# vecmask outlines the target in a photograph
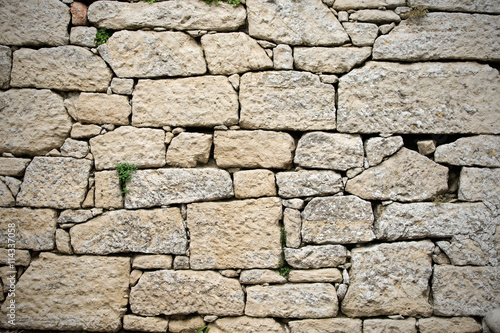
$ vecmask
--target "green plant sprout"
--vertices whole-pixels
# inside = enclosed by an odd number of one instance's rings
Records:
[[[143,2],[150,3],[148,4],[156,3],[157,0],[143,0]]]
[[[124,162],[126,163],[116,163],[117,170],[120,183],[122,190],[122,194],[125,194],[130,192],[126,189],[127,182],[128,184],[131,180],[133,172],[137,171],[137,166]]]
[[[222,1],[226,3],[231,4],[236,7],[237,6],[241,3],[241,0],[222,0]],[[204,0],[206,1],[204,2],[210,5],[215,4],[215,5],[219,4],[221,0]]]
[[[286,239],[287,241],[286,235],[286,231],[284,227],[282,227],[281,230],[280,240],[282,247],[285,247],[286,245]]]
[[[277,270],[279,274],[287,279],[288,279],[291,268],[286,261],[280,260],[279,262],[279,266],[278,270]]]
[[[101,45],[107,42],[107,41],[111,36],[110,32],[103,28],[100,28],[96,34],[95,39],[94,41],[96,45]]]
[[[429,12],[427,8],[423,6],[414,6],[416,7],[411,7],[410,11],[405,13],[401,15],[404,19],[413,18],[420,18],[425,17],[428,13]]]
[[[199,333],[208,333],[210,329],[207,324],[206,326],[205,324],[205,326],[198,328],[196,332]]]

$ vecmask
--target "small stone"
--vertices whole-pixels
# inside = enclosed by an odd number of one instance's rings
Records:
[[[283,199],[282,202],[284,207],[295,209],[301,209],[303,208],[305,204],[304,200],[295,198],[296,199]]]
[[[76,2],[71,3],[70,9],[72,18],[71,23],[75,26],[83,26],[88,25],[87,14],[87,7],[84,3],[78,2],[74,1]]]
[[[436,149],[436,142],[433,140],[419,140],[417,143],[418,150],[420,154],[425,155],[429,155],[433,153]],[[440,161],[435,161],[438,162]]]
[[[349,35],[354,46],[373,46],[374,42],[378,35],[379,27],[375,24],[369,23],[345,22],[344,21],[343,26]],[[371,50],[370,53],[371,56]]]
[[[61,154],[57,149],[53,149],[44,156],[55,157],[60,157],[61,155]]]
[[[283,222],[286,234],[286,247],[293,248],[299,248],[301,244],[301,229],[302,221],[300,211],[295,209],[287,208],[284,211]]]
[[[172,139],[168,148],[166,155],[166,163],[171,166],[190,168],[195,167],[199,164],[205,164],[208,162],[212,145],[212,135],[210,134],[183,132]],[[172,134],[176,134],[173,131]]]
[[[379,30],[382,35],[388,34],[396,25],[393,21],[392,23],[388,24],[386,24],[379,26]]]
[[[58,222],[59,224],[70,223],[82,223],[87,221],[93,217],[95,216],[92,212],[91,210],[65,210],[60,213],[60,214],[58,218]]]
[[[339,11],[338,14],[338,18],[339,22],[347,22],[349,19],[349,15],[347,11]]]
[[[14,256],[15,266],[29,266],[31,259],[30,252],[27,250],[20,250],[16,249],[15,252]],[[9,250],[7,249],[0,248],[0,265],[8,265],[13,262],[12,261],[12,255],[9,255]]]
[[[12,177],[6,176],[4,182],[14,197],[16,197],[20,190],[20,187],[22,183],[22,181]]]
[[[187,256],[176,256],[173,263],[173,267],[175,270],[190,269],[190,264],[189,257]]]
[[[335,48],[319,47],[294,47],[294,64],[297,69],[313,72],[332,73],[337,74],[349,72],[352,68],[361,64],[369,57],[371,56],[371,47],[339,47]]]
[[[500,169],[496,168],[489,169],[487,168],[473,168],[463,167],[460,176],[460,181],[458,193],[458,199],[465,201],[482,201],[489,206],[496,207],[496,209],[500,209],[500,188],[498,185],[500,182]]]
[[[208,315],[206,316],[204,316],[203,320],[205,321],[203,322],[211,323],[217,320],[218,318],[218,316]]]
[[[394,332],[417,333],[416,320],[415,318],[408,318],[404,320],[378,319],[368,319],[364,320],[363,325],[363,333],[377,333]]]
[[[7,176],[22,176],[24,173],[26,168],[31,161],[30,159],[19,158],[7,157],[0,157],[0,175]]]
[[[381,23],[400,22],[401,18],[397,14],[392,11],[388,10],[375,10],[367,9],[365,10],[360,10],[350,15],[350,19],[356,21],[365,22],[369,22],[381,24]]]
[[[201,316],[192,315],[190,316],[172,316],[169,325],[169,332],[176,333],[189,333],[194,332],[201,327],[205,326],[205,322]]]
[[[59,252],[63,254],[73,254],[73,251],[71,245],[69,233],[66,231],[61,229],[57,229],[55,235],[55,237],[56,247]]]
[[[129,284],[131,288],[132,287],[135,286],[138,281],[142,275],[143,273],[142,271],[138,270],[132,270],[130,274]]]
[[[340,303],[343,299],[344,299],[348,289],[348,285],[346,284],[340,284],[338,288],[337,289],[337,295]]]
[[[473,166],[496,167],[500,167],[500,137],[491,135],[478,135],[480,136],[467,137],[461,138],[452,143],[441,145],[437,148],[434,157],[436,162],[462,166]]]
[[[258,169],[254,170],[247,170],[235,172],[233,175],[235,198],[255,198],[267,196],[276,196],[275,176],[273,172],[265,169]]]
[[[335,75],[322,75],[324,74],[320,75],[320,81],[324,83],[330,84],[334,84],[338,83],[339,80],[337,76]]]
[[[131,95],[133,91],[134,81],[133,79],[126,79],[114,77],[112,80],[110,87],[113,93],[118,94],[127,95]]]
[[[239,280],[241,284],[277,284],[286,283],[287,279],[279,274],[276,270],[256,269],[252,269],[250,270],[243,270],[240,275]]]
[[[79,123],[74,123],[71,130],[71,138],[76,139],[85,139],[93,137],[99,135],[102,129],[100,126],[96,125],[83,125]]]
[[[117,171],[102,171],[95,173],[95,206],[100,208],[109,209],[116,209],[123,208],[123,202],[120,184]]]
[[[347,269],[344,269],[342,273],[343,282],[344,284],[349,285],[350,283],[350,277],[348,272]]]
[[[130,331],[153,332],[163,333],[167,331],[169,322],[168,320],[163,318],[157,317],[142,317],[134,315],[126,314],[123,318],[123,329]]]
[[[266,40],[257,40],[257,41],[261,47],[266,48],[274,48],[278,45],[276,43],[270,42]]]
[[[358,175],[365,170],[363,169],[365,168],[358,167],[360,168],[354,168],[347,170],[346,174],[348,178],[353,178]]]
[[[171,269],[173,260],[171,255],[136,255],[132,261],[132,269]]]
[[[485,321],[488,327],[495,333],[499,331],[500,331],[500,308],[496,308],[491,310],[487,312],[484,318]],[[476,331],[480,333],[480,328]]]
[[[404,144],[402,136],[393,136],[388,138],[376,137],[370,138],[364,142],[364,146],[367,159],[370,166],[374,166],[380,164],[384,158],[392,155],[396,153]]]
[[[255,318],[244,316],[238,317],[230,318],[230,317],[218,319],[218,320],[208,326],[210,332],[217,333],[233,332],[244,333],[264,332],[271,333],[284,333],[286,332],[282,324],[272,318]]]
[[[61,156],[79,158],[84,158],[89,152],[89,146],[87,142],[85,141],[81,141],[68,138],[60,149],[61,153]]]
[[[164,141],[167,145],[171,143],[172,139],[174,138],[174,134],[170,132],[166,132],[165,135],[165,141]]]
[[[225,269],[227,270],[224,270],[220,271],[220,274],[225,277],[238,277],[239,275],[239,273],[235,270]]]
[[[324,333],[328,332],[343,333],[362,333],[362,320],[358,319],[344,318],[330,318],[326,319],[308,319],[297,321],[290,321],[288,324],[290,328],[291,333]]]
[[[324,268],[326,269],[304,270],[290,270],[288,281],[294,283],[315,282],[325,282],[329,283],[342,282],[342,276],[339,270],[335,268]]]
[[[10,48],[6,46],[0,45],[0,87],[1,89],[5,89],[9,88],[10,76],[11,76],[12,56],[12,52]]]
[[[322,246],[305,246],[298,249],[284,248],[284,256],[289,265],[295,268],[299,269],[322,268],[335,267],[346,262],[347,255],[347,251],[345,247],[341,245],[324,245]]]
[[[338,10],[359,9],[376,8],[383,7],[394,8],[392,7],[402,6],[406,4],[406,0],[365,0],[361,1],[353,0],[336,0],[333,7]]]
[[[273,50],[273,55],[274,69],[293,69],[293,60],[292,49],[289,45],[283,44],[278,44]]]
[[[326,171],[301,170],[297,172],[280,172],[276,174],[276,180],[279,190],[278,192],[280,197],[284,198],[288,198],[310,196],[334,194],[343,191],[343,186],[340,174],[334,171],[324,170]]]
[[[230,75],[228,78],[229,81],[235,90],[239,90],[240,82],[240,75],[238,74],[232,74],[234,75]],[[223,125],[218,125],[221,126],[225,126]],[[216,127],[215,129],[217,129]]]
[[[70,44],[86,47],[96,47],[95,41],[95,37],[97,33],[97,29],[94,27],[90,27],[79,26],[71,28],[70,37]]]
[[[420,318],[418,321],[419,332],[424,333],[435,333],[444,332],[467,333],[481,333],[481,325],[477,323],[474,318],[462,317],[447,318],[437,317],[430,317],[428,318]]]

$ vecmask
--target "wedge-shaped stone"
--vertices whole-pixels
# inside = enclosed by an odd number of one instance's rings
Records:
[[[129,287],[130,259],[121,257],[75,256],[64,256],[43,252],[32,263],[17,283],[15,300],[16,308],[16,328],[35,330],[55,330],[117,332],[122,326],[121,320],[127,309]],[[3,303],[0,327],[9,329],[13,326],[8,324],[6,316],[8,309],[9,302]]]
[[[212,145],[212,135],[210,134],[184,132],[175,137],[174,137],[169,145],[166,157],[166,164],[179,167],[196,167],[197,164],[205,164],[208,162]]]
[[[17,204],[22,206],[43,207],[62,209],[80,208],[81,204],[85,198],[92,162],[85,159],[77,159],[62,157],[35,157],[26,170],[26,172],[20,192],[17,197]]]
[[[206,65],[203,55],[203,50],[192,37],[182,32],[129,31],[123,30],[113,34],[106,43],[98,47],[99,53],[102,57],[112,68],[118,77],[147,78],[170,76],[187,76],[203,74],[206,72]]]
[[[241,272],[239,280],[241,284],[254,284],[275,283],[286,283],[287,279],[279,274],[277,270],[259,269],[253,269],[249,270],[244,270]]]
[[[11,73],[12,57],[12,52],[10,48],[6,46],[0,45],[0,88],[5,89],[9,87],[10,77]]]
[[[249,333],[286,333],[285,328],[278,322],[272,318],[253,318],[245,316],[240,317],[232,317],[222,318],[217,320],[209,325],[210,332],[217,333],[228,333],[232,332]]]
[[[64,107],[63,100],[60,96],[48,90],[22,89],[12,89],[4,92],[0,92],[0,103],[1,107],[0,118],[0,152],[8,152],[18,155],[41,155],[61,146],[68,135],[71,128],[71,120]]]
[[[370,166],[374,166],[381,163],[385,157],[390,156],[397,152],[404,144],[402,136],[387,137],[389,138],[377,137],[370,138],[364,142],[364,146],[367,160]]]
[[[249,31],[250,36],[261,39],[270,40],[282,44],[319,46],[340,45],[349,41],[349,37],[328,7],[319,0],[290,1],[286,0],[269,1],[263,0],[249,0],[247,4]]]
[[[217,165],[222,168],[233,167],[256,168],[268,168],[285,169],[290,167],[292,163],[293,153],[295,146],[295,142],[290,134],[281,132],[263,131],[216,131],[214,137],[214,154]]]
[[[130,126],[123,126],[111,132],[90,139],[91,150],[95,160],[95,166],[97,170],[108,169],[116,169],[116,163],[126,162],[136,165],[141,168],[148,167],[160,167],[165,165],[165,145],[164,143],[165,133],[162,129],[137,128]]]
[[[491,169],[485,168],[467,168],[463,167],[460,176],[460,181],[458,195],[459,200],[470,201],[482,201],[489,206],[493,206],[500,210],[500,168],[495,168]]]
[[[23,48],[14,52],[13,57],[13,63],[10,86],[15,87],[26,87],[45,88],[66,91],[106,91],[113,75],[111,71],[102,59],[88,50],[84,48],[76,46],[60,46],[62,47],[44,48],[37,50]]]
[[[137,126],[150,126],[154,127],[167,126],[200,127],[212,127],[218,125],[233,125],[238,123],[238,96],[228,79],[222,76],[202,76],[202,77],[161,80],[140,80],[134,90],[132,102],[133,110],[132,125]]]
[[[343,22],[343,26],[349,35],[353,44],[356,46],[373,46],[374,42],[378,35],[378,27],[376,24],[370,23],[346,22]]]
[[[256,199],[215,203],[197,203],[188,205],[187,214],[187,224],[190,231],[190,264],[192,269],[261,268],[278,268],[281,257],[280,232],[279,222],[282,216],[282,204],[280,198],[262,198]]]
[[[305,246],[297,249],[291,248],[284,248],[284,255],[286,260],[290,266],[299,269],[321,268],[330,267],[336,267],[346,262],[347,255],[347,251],[345,247],[341,245],[324,245],[322,246]]]
[[[432,62],[408,64],[381,62],[368,62],[364,67],[356,69],[340,78],[337,123],[338,130],[343,132],[366,133],[500,133],[500,128],[494,124],[500,123],[500,112],[497,107],[500,103],[500,94],[498,90],[500,79],[499,72],[489,66],[470,62],[458,63],[438,63]],[[440,21],[439,26],[447,26]],[[472,51],[476,54],[481,51]]]
[[[348,316],[365,317],[400,314],[406,316],[413,316],[417,315],[428,316],[432,314],[433,309],[428,300],[430,290],[429,286],[429,280],[432,274],[432,261],[431,256],[434,249],[434,244],[428,240],[418,242],[406,242],[374,245],[352,249],[352,262],[350,286],[342,303],[342,312]]]
[[[431,10],[436,11],[453,11],[466,12],[483,13],[500,14],[500,2],[493,0],[467,1],[469,0],[415,0],[410,4],[413,6],[423,6]]]
[[[257,129],[297,130],[302,131],[328,129],[335,129],[335,88],[328,84],[321,83],[318,76],[310,73],[291,71],[279,72],[271,71],[269,72],[248,73],[242,76],[240,90],[241,115],[240,126],[244,128]]]
[[[198,0],[175,0],[163,2],[151,3],[136,2],[138,3],[115,2],[103,1],[95,2],[89,7],[88,16],[89,21],[97,26],[115,30],[149,28],[162,27],[167,29],[182,30],[208,30],[225,31],[236,30],[245,23],[246,16],[246,12],[243,6],[233,6],[222,2],[216,6],[210,6]]]
[[[54,250],[55,234],[57,223],[57,211],[50,209],[7,208],[2,208],[0,211],[0,247],[6,248],[10,247],[14,238],[9,236],[9,229],[15,229],[15,247],[18,249],[30,249],[36,251]],[[13,228],[8,226],[12,224],[16,226]],[[11,240],[9,243],[9,237]]]
[[[3,180],[0,180],[0,207],[7,207],[14,206],[15,204],[15,199],[11,191],[7,185],[5,184]]]
[[[358,135],[354,135],[337,133],[313,132],[305,134],[300,138],[294,160],[295,163],[303,167],[310,168],[331,169],[344,171],[351,168],[362,167],[364,155],[362,138]]]
[[[355,196],[339,196],[335,197],[314,198],[306,206],[302,214],[302,238],[304,242],[309,243],[323,244],[328,243],[340,243],[342,244],[367,242],[373,240],[375,237],[373,230],[373,222],[374,218],[370,202],[361,199]]]
[[[346,187],[346,191],[364,199],[375,200],[418,201],[426,200],[448,189],[448,168],[440,165],[414,151],[404,148],[402,148],[399,152],[387,160],[376,166],[366,170],[354,178],[348,180]]]
[[[484,316],[489,310],[500,307],[500,268],[488,266],[484,267],[460,267],[445,265],[435,265],[434,270],[432,288],[434,303],[434,314],[445,316]]]
[[[394,332],[417,333],[416,320],[415,318],[408,318],[404,320],[378,319],[370,319],[364,320],[363,325],[363,333],[377,333]]]
[[[338,301],[335,289],[331,284],[321,283],[313,284],[293,284],[262,286],[255,286],[247,287],[247,298],[245,314],[254,317],[268,317],[295,318],[318,318],[335,317],[338,312]]]
[[[445,332],[468,333],[478,333],[482,332],[481,325],[477,323],[474,318],[464,317],[447,318],[437,317],[432,317],[428,318],[422,318],[418,320],[418,325],[420,333],[436,333]]]
[[[362,320],[358,319],[344,318],[329,318],[327,319],[308,319],[297,321],[290,321],[288,325],[289,325],[291,333],[362,333]]]
[[[223,170],[209,168],[203,169],[184,169],[170,168],[168,169],[146,170],[140,170],[134,173],[131,182],[127,185],[127,189],[131,192],[125,196],[125,206],[127,209],[151,207],[180,203],[189,203],[199,201],[205,201],[223,199],[233,196],[233,189],[231,177],[227,171]]]
[[[0,0],[0,6],[2,9],[0,12],[0,44],[9,45],[29,45],[38,46],[47,45],[56,46],[68,44],[69,40],[68,27],[71,16],[68,6],[57,0],[34,0],[20,1]]]
[[[131,112],[131,108],[127,96],[102,94],[103,93],[80,93],[77,104],[77,119],[82,123],[103,124],[126,125],[130,122],[128,119]]]
[[[294,50],[294,63],[296,68],[299,69],[312,72],[333,73],[345,73],[350,71],[353,67],[362,64],[371,54],[371,48],[369,47],[354,48],[340,47],[336,48],[318,47],[309,48],[301,47],[296,47]]]
[[[211,271],[186,271],[161,270],[145,272],[142,276],[136,286],[131,289],[130,298],[130,306],[133,313],[146,316],[167,315],[185,313],[197,313],[203,315],[230,316],[237,316],[242,315],[245,307],[244,294],[237,280],[223,277],[218,273]]]
[[[360,0],[362,1],[356,0],[336,0],[334,3],[333,8],[338,10],[361,9],[387,7],[391,8],[399,6],[406,6],[406,0]]]
[[[500,60],[500,46],[490,41],[500,39],[498,27],[500,23],[500,17],[493,15],[488,15],[457,13],[447,13],[437,12],[428,14],[422,18],[405,20],[387,35],[381,36],[375,41],[373,52],[373,59],[378,60],[413,61],[448,59],[494,61]]]
[[[308,170],[303,170],[296,172],[281,172],[276,174],[276,180],[279,190],[279,195],[283,198],[289,198],[309,196],[334,194],[342,191],[343,187],[342,178],[340,174],[334,171],[325,170],[320,171]]]
[[[496,167],[500,167],[500,136],[484,135],[480,135],[478,136],[461,138],[452,143],[439,146],[437,148],[434,155],[436,162],[462,166],[475,166]]]

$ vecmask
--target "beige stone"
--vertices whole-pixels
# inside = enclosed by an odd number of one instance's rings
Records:
[[[334,3],[333,8],[336,10],[362,9],[373,8],[386,7],[391,8],[399,6],[405,6],[407,1],[403,0],[347,0],[336,0]]]
[[[305,246],[297,249],[289,248],[284,248],[284,256],[288,264],[293,267],[300,269],[321,268],[336,267],[346,262],[347,255],[347,251],[345,247],[341,245],[324,245],[320,246]]]
[[[301,170],[297,172],[280,172],[276,174],[276,180],[279,190],[278,192],[281,198],[290,198],[308,196],[323,195],[334,194],[343,191],[343,185],[340,174],[334,171],[324,170],[326,171],[306,170]]]
[[[435,242],[446,256],[452,265],[461,266],[465,265],[482,266],[488,265],[491,260],[488,247],[493,247],[491,241],[485,244],[485,243],[480,237],[479,239],[474,235],[458,235],[453,237],[450,241],[447,240]],[[494,264],[497,265],[497,254],[493,253]]]
[[[460,176],[458,195],[459,200],[468,201],[482,201],[489,206],[493,206],[500,210],[500,169],[496,168],[489,169],[487,168],[471,168],[463,167]]]
[[[290,321],[289,325],[291,333],[362,333],[362,320],[358,319],[344,318],[330,318],[326,319],[308,319],[297,321]]]
[[[76,140],[69,138],[67,138],[61,147],[60,150],[61,156],[66,157],[82,158],[86,157],[89,152],[89,144],[85,141]]]
[[[250,270],[244,270],[241,272],[239,280],[241,284],[262,284],[269,283],[273,284],[277,283],[279,284],[287,282],[287,279],[279,274],[277,270],[259,269],[252,269]]]
[[[0,207],[7,207],[14,206],[15,204],[15,199],[12,193],[8,187],[4,182],[5,181],[0,180]]]
[[[377,23],[379,24],[395,22],[401,22],[401,17],[394,12],[390,10],[361,9],[357,11],[349,16],[349,19],[356,21]]]
[[[190,264],[192,269],[259,268],[278,268],[281,257],[280,230],[279,222],[282,217],[282,207],[281,200],[277,198],[262,198],[216,203],[196,203],[188,205],[187,214],[187,223],[190,233]]]
[[[123,202],[120,183],[118,176],[117,171],[113,170],[114,171],[103,171],[95,173],[95,206],[99,208],[103,208],[108,209],[114,208],[116,209],[123,208]]]
[[[83,125],[79,123],[74,123],[71,129],[71,138],[78,139],[85,139],[93,137],[99,135],[103,129],[99,126],[95,125]]]
[[[173,260],[171,255],[136,255],[132,261],[132,268],[137,269],[171,269]]]
[[[6,46],[0,45],[0,88],[5,89],[9,87],[10,77],[11,73],[12,57],[12,52],[10,48]]]
[[[436,148],[436,141],[432,140],[419,140],[421,141],[417,141],[417,147],[420,154],[425,155],[429,155],[435,152]],[[434,159],[436,162],[440,162],[438,160]]]
[[[169,323],[169,332],[176,333],[189,333],[193,332],[206,325],[202,317],[194,315],[189,316],[172,316]]]
[[[166,164],[179,167],[196,167],[197,164],[205,164],[208,162],[212,145],[212,135],[210,134],[184,132],[177,135],[179,136],[174,137],[168,147],[166,155]]]
[[[130,95],[133,93],[134,81],[133,79],[113,78],[110,87],[113,93],[117,94]]]
[[[416,320],[415,318],[408,318],[404,320],[378,319],[370,319],[364,320],[363,325],[363,333],[375,333],[398,332],[413,333],[417,333]]]
[[[481,333],[481,325],[477,323],[474,318],[462,317],[449,318],[433,317],[428,318],[422,318],[418,320],[418,325],[420,333],[437,333],[444,332],[467,333]]]
[[[15,178],[7,176],[4,181],[5,184],[9,189],[13,196],[14,197],[16,197],[20,190],[20,187],[22,183],[23,182]]]
[[[166,319],[159,317],[142,317],[128,314],[123,317],[123,329],[131,331],[151,332],[166,333],[168,328],[169,323],[168,319]]]
[[[26,168],[31,161],[30,159],[20,158],[14,158],[0,157],[0,175],[7,176],[22,176]]]
[[[292,48],[288,45],[284,44],[280,44],[273,48],[273,59],[274,69],[293,69],[293,61]]]
[[[434,157],[436,162],[462,166],[473,166],[496,167],[500,167],[500,136],[484,135],[479,135],[477,136],[461,138],[452,143],[442,145],[437,148]]]
[[[56,247],[59,252],[63,254],[73,254],[73,251],[71,246],[70,237],[68,232],[62,229],[57,229],[55,233],[55,237]]]
[[[380,164],[383,160],[385,158],[392,155],[398,151],[404,144],[402,136],[393,136],[385,138],[381,137],[376,137],[370,138],[364,142],[364,146],[367,160],[370,166],[374,166]]]
[[[326,269],[303,270],[291,270],[289,274],[288,281],[294,283],[314,282],[318,282],[335,283],[342,282],[342,275],[337,268],[324,268]]]
[[[286,333],[285,328],[279,322],[272,318],[253,318],[245,316],[240,317],[229,317],[217,319],[215,322],[211,323],[208,327],[212,333],[232,333],[236,332],[243,333]]]
[[[485,13],[500,14],[500,5],[497,1],[493,0],[470,1],[464,0],[413,0],[411,4],[414,6],[422,6],[435,11],[455,11],[464,12]]]
[[[301,244],[301,227],[302,223],[301,214],[299,210],[290,208],[285,208],[283,216],[283,222],[285,230],[286,240],[286,247],[293,248],[299,248]]]
[[[100,93],[80,93],[77,104],[77,113],[78,121],[82,123],[101,124],[127,125],[129,122],[128,118],[131,113],[131,108],[127,96],[111,95]]]
[[[8,265],[13,264],[16,266],[29,266],[31,259],[30,254],[28,250],[17,250],[0,248],[0,265]]]
[[[373,46],[374,42],[378,35],[378,25],[371,23],[345,22],[344,22],[342,24],[344,28],[349,35],[354,46]]]
[[[71,27],[70,36],[70,44],[75,45],[87,47],[96,47],[95,39],[98,30],[94,27],[81,26]]]
[[[276,194],[275,176],[273,172],[265,169],[258,169],[254,170],[247,170],[235,172],[233,176],[234,180],[234,189],[236,198],[250,198],[266,196],[275,196]]]
[[[296,47],[294,50],[294,64],[297,69],[313,72],[330,73],[334,73],[336,74],[349,72],[352,68],[361,64],[371,55],[371,48],[369,47],[352,48],[344,47],[333,48],[321,47]]]
[[[190,269],[190,264],[189,257],[187,256],[175,256],[173,263],[173,267],[175,270],[186,269]]]

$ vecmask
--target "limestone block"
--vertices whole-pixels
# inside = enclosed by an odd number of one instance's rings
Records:
[[[288,45],[284,44],[280,44],[273,48],[273,57],[274,69],[293,69],[293,61],[292,48]]]
[[[436,162],[462,166],[473,166],[496,167],[500,167],[500,136],[486,135],[479,135],[477,136],[461,138],[452,143],[439,146],[436,150],[434,157]]]
[[[408,318],[404,320],[378,319],[370,319],[364,320],[363,325],[363,333],[377,333],[394,332],[417,333],[416,322],[416,318]]]
[[[171,269],[173,260],[171,255],[136,255],[133,259],[132,264],[132,268],[137,269]]]
[[[285,230],[286,240],[286,246],[290,248],[296,248],[300,247],[301,243],[301,229],[302,221],[300,211],[296,210],[298,209],[285,208],[283,216],[283,222]]]
[[[80,26],[76,26],[71,28],[70,37],[70,44],[87,47],[96,47],[95,40],[97,32],[97,28],[93,27]]]
[[[247,296],[245,314],[254,317],[270,317],[293,318],[318,318],[335,317],[338,312],[338,302],[335,289],[331,284],[321,283],[315,283],[313,284],[292,284],[261,286],[251,286],[246,288]]]
[[[279,274],[277,270],[257,269],[252,269],[250,270],[244,270],[241,272],[239,280],[241,284],[263,284],[268,283],[272,284],[279,283],[279,284],[287,282],[287,279]]]
[[[374,42],[378,35],[378,27],[376,24],[370,23],[346,22],[341,23],[351,39],[353,45],[358,46],[373,46]]]
[[[74,123],[71,129],[71,138],[78,139],[85,139],[93,137],[98,135],[101,133],[102,129],[100,126],[96,125],[83,125],[79,123]]]
[[[103,171],[95,173],[95,206],[99,208],[109,209],[114,208],[116,209],[123,208],[123,202],[120,183],[118,176],[117,171],[113,170],[114,171]]]
[[[445,332],[468,333],[481,333],[481,325],[477,323],[474,318],[464,317],[454,317],[450,318],[434,317],[430,317],[428,318],[422,318],[418,320],[418,325],[420,333],[434,333]]]
[[[230,333],[234,332],[247,333],[286,333],[285,328],[278,322],[272,318],[253,318],[245,316],[240,317],[229,317],[217,319],[217,320],[209,325],[210,332],[217,333]]]
[[[278,268],[281,257],[280,230],[279,222],[282,217],[282,206],[280,198],[262,198],[237,201],[223,202],[196,203],[188,205],[187,212],[187,224],[190,231],[190,263],[192,269],[263,268]]]
[[[276,179],[279,190],[278,191],[281,198],[289,198],[309,196],[334,194],[343,191],[343,185],[340,174],[334,171],[326,170],[322,171],[310,170],[301,170],[297,172],[280,172],[276,174]]]
[[[342,275],[337,268],[324,268],[326,269],[302,270],[290,270],[288,281],[294,283],[314,282],[318,282],[335,283],[342,282]]]
[[[363,9],[372,8],[386,7],[391,8],[399,6],[406,6],[406,0],[361,0],[363,1],[355,0],[336,0],[333,6],[333,8],[336,10]]]
[[[4,182],[5,181],[0,180],[0,207],[7,207],[14,206],[15,204],[15,199],[12,193],[8,187]]]
[[[5,186],[6,184],[13,196],[14,197],[16,197],[20,190],[20,189],[22,182],[16,178],[11,177],[7,176],[4,180]]]
[[[381,24],[395,22],[400,22],[401,20],[400,16],[393,11],[388,10],[364,9],[357,11],[349,16],[349,19],[356,21],[365,22],[369,22]]]
[[[485,168],[471,168],[463,167],[460,176],[458,195],[459,200],[470,201],[482,201],[489,206],[493,206],[500,210],[500,169],[496,168],[491,169]]]
[[[420,154],[425,155],[429,155],[435,152],[436,148],[436,141],[434,140],[421,140],[417,141],[417,147]],[[437,162],[438,162],[435,158],[434,160]]]
[[[63,254],[73,254],[73,251],[71,246],[70,237],[68,232],[62,229],[57,229],[55,235],[55,237],[56,247],[59,252]]]
[[[297,69],[313,72],[329,73],[333,73],[337,74],[349,72],[352,68],[361,64],[369,57],[371,56],[371,47],[339,47],[335,48],[319,47],[294,47],[294,64]]]
[[[89,220],[93,217],[102,214],[102,209],[99,210],[95,209],[87,210],[89,209],[82,209],[80,210],[65,210],[60,213],[58,219],[58,224],[75,223],[80,223],[85,222]]]
[[[486,323],[487,327],[492,331],[497,333],[500,328],[500,308],[496,308],[491,310],[487,312],[483,320],[483,323]],[[483,333],[485,331],[483,326]]]
[[[166,164],[179,167],[185,167],[189,168],[194,167],[198,164],[205,164],[208,162],[212,145],[212,135],[210,134],[184,132],[177,135],[179,136],[174,137],[168,147],[166,155]]]
[[[16,249],[14,254],[12,257],[12,255],[7,248],[0,248],[0,265],[9,265],[13,263],[17,266],[29,266],[31,259],[31,258],[30,254],[28,250],[18,250]]]
[[[254,170],[247,170],[235,172],[233,175],[234,181],[234,190],[236,198],[247,198],[267,196],[276,196],[275,176],[273,172],[265,169],[256,169]]]
[[[493,0],[487,0],[475,1],[471,2],[466,0],[415,0],[411,3],[413,7],[414,6],[423,6],[431,10],[436,11],[455,11],[464,12],[483,13],[500,14],[500,5],[497,1]]]
[[[294,71],[271,71],[244,74],[241,78],[240,95],[241,110],[240,115],[240,124],[241,128],[258,129],[295,130],[303,131],[327,129],[335,129],[335,90],[333,86],[321,83],[318,76],[310,73]]]
[[[193,315],[184,316],[180,315],[175,315],[170,317],[169,328],[169,332],[176,333],[189,333],[194,332],[203,326],[205,326],[205,322],[201,316]]]
[[[370,138],[364,142],[364,146],[367,160],[370,166],[374,166],[381,163],[385,157],[390,156],[397,152],[404,145],[402,136],[394,136],[385,138],[381,137],[376,137]]]
[[[84,3],[75,1],[71,3],[70,10],[72,18],[71,21],[72,25],[77,26],[83,26],[88,25],[87,14],[88,9],[86,5]]]
[[[77,115],[78,121],[82,123],[101,124],[127,125],[129,122],[128,118],[131,113],[131,108],[127,96],[114,95],[110,95],[102,93],[80,93],[77,104]]]
[[[167,332],[169,321],[166,319],[159,317],[142,317],[128,314],[123,317],[123,329],[131,331],[152,332],[163,333]]]
[[[308,319],[297,321],[290,321],[289,325],[291,333],[362,333],[362,320],[358,319],[344,318],[330,318],[326,319]]]
[[[134,85],[134,81],[133,79],[113,78],[110,87],[113,93],[117,94],[130,95],[132,94]]]
[[[67,138],[61,148],[60,147],[61,156],[68,157],[81,158],[79,159],[86,157],[89,152],[89,144],[85,141],[76,140],[69,138]]]
[[[22,176],[26,168],[31,161],[30,159],[20,158],[14,158],[0,157],[0,175],[7,176]]]
[[[341,245],[323,245],[321,246],[305,246],[298,249],[288,248],[283,248],[285,258],[289,265],[295,268],[300,269],[320,268],[331,267],[336,267],[346,262],[347,255],[347,251],[345,247]]]
[[[417,315],[428,316],[432,314],[433,310],[428,298],[430,293],[429,280],[432,274],[432,261],[431,256],[435,245],[429,241],[414,242],[385,243],[352,249],[352,261],[350,286],[342,303],[342,312],[348,316],[357,316],[367,317],[399,314],[405,316],[413,316]]]
[[[488,265],[491,260],[490,255],[488,252],[489,247],[493,247],[491,242],[485,244],[481,239],[477,239],[476,235],[471,236],[465,235],[458,235],[453,237],[450,241],[439,241],[435,243],[446,255],[452,265],[461,266],[467,265],[480,266]],[[497,253],[492,253],[494,258],[495,264],[497,264]]]
[[[11,73],[12,57],[12,52],[10,48],[6,46],[0,45],[0,88],[5,89],[9,87],[10,77]]]
[[[190,264],[189,257],[187,256],[175,256],[173,263],[173,267],[175,270],[190,269]]]

